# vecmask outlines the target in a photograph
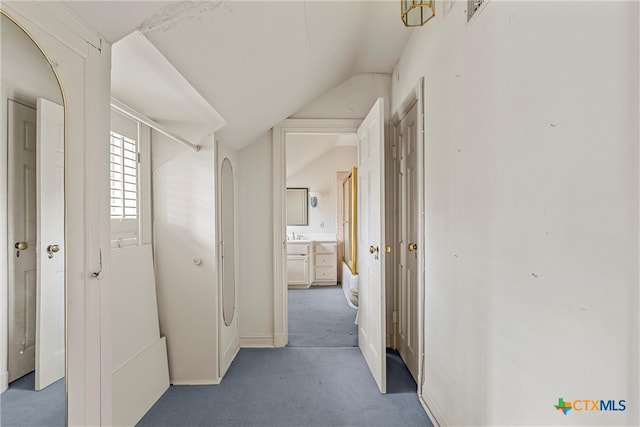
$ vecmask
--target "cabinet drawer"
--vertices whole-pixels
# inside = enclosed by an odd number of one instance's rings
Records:
[[[336,245],[335,243],[315,243],[315,253],[318,254],[333,254],[335,253]]]
[[[316,266],[321,267],[335,267],[337,263],[336,256],[333,254],[323,255],[325,254],[316,254],[315,259]]]
[[[337,269],[335,268],[327,268],[319,267],[315,269],[315,279],[319,281],[336,281],[337,277]]]
[[[309,254],[309,245],[307,244],[295,244],[287,243],[287,254],[292,255],[305,255]]]

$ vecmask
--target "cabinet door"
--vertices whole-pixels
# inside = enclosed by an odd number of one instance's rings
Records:
[[[305,285],[309,283],[309,279],[308,256],[302,256],[290,255],[287,259],[287,264],[288,284],[305,284]]]

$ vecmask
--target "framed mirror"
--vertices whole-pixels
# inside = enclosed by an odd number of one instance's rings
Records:
[[[222,278],[222,286],[223,318],[225,326],[230,326],[234,317],[235,311],[235,225],[234,198],[234,188],[233,169],[229,159],[225,158],[222,163],[221,176],[221,202],[222,206],[221,213],[221,228],[223,247]]]
[[[343,224],[344,248],[344,258],[345,262],[351,271],[353,275],[357,274],[356,260],[357,248],[357,222],[356,224],[357,208],[356,202],[357,198],[357,168],[353,167],[350,173],[343,182],[343,216],[344,220]]]
[[[8,250],[0,268],[6,275],[2,280],[2,312],[6,314],[6,323],[2,322],[0,357],[3,373],[0,390],[8,389],[3,393],[2,421],[8,425],[34,425],[49,424],[64,425],[66,420],[65,359],[66,351],[65,328],[65,121],[64,99],[58,79],[46,57],[29,35],[7,15],[0,13],[1,93],[2,138],[5,150],[0,159],[6,180],[2,182],[3,204],[8,214],[3,224],[2,240],[6,240]],[[27,411],[16,410],[16,402],[31,409]]]
[[[287,226],[308,226],[308,188],[286,188],[286,210]]]

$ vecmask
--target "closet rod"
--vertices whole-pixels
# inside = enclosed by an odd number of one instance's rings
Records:
[[[111,99],[111,107],[117,111],[146,125],[166,136],[184,145],[188,146],[197,152],[201,150],[201,146],[193,144],[169,131],[163,126],[124,104],[113,97]]]

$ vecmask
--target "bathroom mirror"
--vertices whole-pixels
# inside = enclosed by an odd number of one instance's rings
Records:
[[[0,157],[4,172],[0,180],[6,212],[2,235],[9,252],[2,257],[0,270],[5,272],[2,278],[2,310],[6,317],[2,322],[0,370],[9,374],[3,377],[0,389],[8,388],[3,394],[2,422],[8,425],[38,425],[44,423],[62,425],[66,423],[65,362],[66,347],[65,340],[65,159],[64,100],[57,77],[45,55],[31,38],[11,19],[3,13],[0,17],[1,86],[2,142],[5,148]],[[31,410],[25,411],[10,403],[16,400]]]
[[[235,245],[234,182],[232,165],[229,159],[225,158],[222,163],[221,172],[221,214],[222,262],[222,286],[223,318],[225,325],[228,326],[232,323],[235,311]]]
[[[286,188],[286,200],[287,206],[286,210],[287,216],[287,226],[308,226],[308,188]]]
[[[357,274],[356,262],[357,246],[356,248],[357,236],[357,226],[356,222],[357,208],[356,202],[357,198],[357,168],[353,167],[350,173],[345,179],[343,183],[343,216],[344,256],[345,262],[351,271],[353,275]]]

